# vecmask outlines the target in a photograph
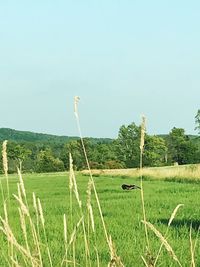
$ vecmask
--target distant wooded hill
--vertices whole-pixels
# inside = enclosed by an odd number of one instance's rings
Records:
[[[2,152],[2,144],[4,140],[8,140],[7,149],[7,153],[9,165],[9,173],[16,172],[16,167],[20,167],[24,172],[49,172],[69,170],[69,154],[72,153],[74,168],[77,170],[87,169],[87,164],[83,147],[80,138],[76,136],[61,136],[24,131],[20,131],[7,128],[0,128],[0,149]],[[91,169],[98,169],[137,168],[140,163],[140,144],[141,132],[140,127],[133,123],[127,126],[122,125],[119,130],[117,139],[101,138],[84,138],[85,149],[87,152],[87,156]],[[168,134],[153,136],[146,133],[143,156],[143,164],[145,167],[164,166],[172,165],[175,163],[180,165],[200,163],[200,137],[186,134],[184,129],[174,127]],[[2,157],[0,157],[0,173],[3,173],[3,166]]]
[[[18,142],[38,142],[59,143],[61,144],[70,142],[74,140],[79,140],[80,138],[76,136],[60,136],[48,134],[38,133],[27,131],[21,131],[8,128],[0,128],[0,141],[6,140]],[[93,143],[98,143],[100,142],[105,143],[109,143],[113,140],[112,139],[106,138],[93,138],[89,137],[88,139]]]
[[[30,132],[32,131],[22,131],[9,128],[0,128],[0,141],[9,140],[9,141],[22,142],[44,142],[61,143],[61,144],[70,142],[74,140],[78,140],[81,138],[77,136],[61,136],[49,134]],[[109,143],[113,141],[113,139],[109,138],[98,138],[88,137],[87,139],[91,141],[93,142],[91,143]],[[189,138],[194,140],[198,142],[200,141],[197,135],[188,135]],[[160,137],[164,139],[167,139],[168,135],[169,134],[159,134],[158,137]]]

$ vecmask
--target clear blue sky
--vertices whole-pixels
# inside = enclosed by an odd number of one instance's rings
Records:
[[[200,105],[200,1],[193,1],[127,0],[116,1],[102,0],[97,1],[75,0],[61,0],[7,1],[1,0],[0,8],[0,127],[4,127],[63,135],[78,135],[73,110],[73,98],[76,94],[82,98],[79,105],[82,129],[84,136],[102,137],[116,137],[120,126],[133,122],[140,123],[140,114],[145,114],[148,121],[148,130],[149,134],[168,133],[174,126],[185,128],[187,133],[194,133],[194,118]]]

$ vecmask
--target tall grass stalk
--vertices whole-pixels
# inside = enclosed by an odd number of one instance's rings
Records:
[[[44,218],[42,206],[39,198],[37,198],[38,204],[38,208],[40,217],[43,230],[45,239],[46,247],[49,260],[50,266],[53,267],[51,255],[48,243],[48,242],[45,226],[45,220]]]
[[[29,251],[27,252],[31,254],[30,248],[28,242],[27,230],[25,218],[24,214],[20,208],[18,208],[20,218],[20,222],[22,230],[23,235],[25,240],[26,250]],[[34,267],[34,263],[31,259],[31,263],[33,267]]]
[[[82,131],[81,131],[79,115],[78,110],[78,103],[80,99],[78,96],[75,96],[74,99],[74,113],[76,118],[77,126],[81,142],[85,158],[87,166],[89,173],[93,188],[94,192],[98,207],[102,223],[107,243],[109,246],[109,239],[106,227],[104,220],[100,203],[97,193],[93,178],[89,162],[83,139]]]
[[[4,212],[4,217],[7,224],[8,224],[8,215],[6,202],[5,200],[3,204]],[[13,258],[13,244],[12,244],[8,242],[8,254],[10,258]],[[12,265],[13,267],[13,262]]]
[[[98,253],[96,237],[95,226],[94,218],[92,205],[91,202],[91,196],[92,186],[92,182],[90,178],[88,182],[87,193],[87,205],[88,221],[88,243],[90,247],[89,238],[90,240],[90,224],[91,226],[92,231],[94,238],[94,248],[96,253],[96,257],[97,267],[99,267],[100,263],[99,262],[99,253]]]
[[[141,197],[142,207],[143,215],[143,219],[146,223],[146,214],[144,200],[143,180],[142,172],[143,168],[143,159],[144,143],[145,139],[146,125],[146,120],[145,116],[142,116],[141,130],[140,147],[140,177]],[[147,247],[147,251],[149,251],[149,240],[148,236],[147,225],[145,224],[144,223],[145,233]]]
[[[156,236],[160,239],[161,243],[163,244],[165,248],[168,252],[171,257],[177,262],[180,267],[182,267],[182,266],[178,258],[170,245],[164,236],[149,222],[143,220],[142,222],[148,226],[150,230],[152,230]]]
[[[75,244],[75,243],[77,232],[83,220],[83,215],[75,226],[71,234],[69,241],[67,245],[67,250],[68,252],[68,248],[72,245]],[[62,267],[66,259],[66,251],[63,259],[61,263],[61,265]],[[73,265],[76,266],[76,260],[73,254]],[[75,247],[74,248],[75,250]]]
[[[72,178],[73,173],[73,169],[71,171],[71,168],[73,168],[72,164],[70,161],[69,179],[69,184],[70,200],[70,213],[71,225],[73,225],[73,221],[72,210],[73,204],[72,200],[73,202],[72,198],[73,182],[73,176]],[[71,157],[69,160],[72,161]]]
[[[64,241],[65,251],[65,255],[66,267],[68,267],[68,245],[67,230],[67,223],[66,214],[64,214],[63,217],[64,234]]]
[[[190,245],[191,258],[191,262],[190,266],[192,267],[196,267],[195,263],[194,254],[194,247],[192,239],[192,225],[191,223],[189,235]]]
[[[84,237],[85,248],[86,266],[91,265],[90,260],[90,255],[88,243],[86,232],[86,230],[84,218],[82,207],[82,204],[80,199],[77,185],[76,180],[75,174],[73,168],[73,160],[71,154],[71,152],[69,156],[70,160],[70,175],[72,179],[73,187],[74,190],[73,190],[78,204],[81,215],[82,218],[83,216],[82,225]]]
[[[199,226],[197,231],[196,236],[194,243],[193,244],[192,237],[192,224],[191,222],[190,231],[189,237],[190,239],[190,244],[191,260],[191,265],[189,266],[194,267],[196,267],[195,260],[195,252],[198,240],[198,238],[200,230],[200,226]]]
[[[39,263],[41,267],[43,266],[41,251],[40,246],[40,238],[39,231],[37,235],[37,231],[34,224],[29,210],[29,206],[27,201],[26,192],[22,175],[18,167],[18,175],[19,179],[18,190],[18,196],[17,196],[13,194],[13,195],[18,202],[19,203],[19,207],[24,215],[25,216],[27,217],[30,225],[33,241],[35,245],[39,259]]]
[[[83,139],[83,137],[80,124],[80,120],[78,110],[78,105],[80,98],[81,97],[75,96],[74,99],[74,113],[76,118],[77,126],[81,142],[84,154],[84,155],[89,173],[95,197],[99,212],[103,228],[105,236],[109,249],[111,257],[112,257],[112,247],[110,241],[105,223],[103,216],[102,210],[99,199],[96,189],[89,162]]]
[[[22,255],[23,258],[24,256],[28,259],[34,262],[34,266],[41,266],[38,263],[37,259],[32,256],[30,252],[21,245],[19,244],[14,235],[8,223],[1,217],[0,216],[0,220],[2,223],[2,227],[0,227],[0,229],[5,235],[10,244],[12,244]]]
[[[7,140],[5,140],[2,145],[2,156],[3,166],[4,174],[6,179],[7,193],[7,198],[9,204],[10,202],[10,195],[9,188],[8,171],[8,167],[7,150]],[[2,183],[1,182],[1,187],[2,197],[4,208],[4,213],[5,219],[8,225],[8,215],[7,210],[6,201],[4,193],[4,191]],[[12,244],[8,242],[8,254],[12,259],[13,257],[13,244]],[[13,262],[12,265],[13,267]]]
[[[165,231],[164,239],[166,239],[169,229],[169,228],[177,213],[180,207],[184,206],[184,204],[179,204],[179,206],[178,204],[172,213],[169,220],[166,232]],[[165,244],[162,242],[159,249],[158,253],[154,262],[154,267],[156,266],[157,262],[163,246]]]
[[[198,238],[200,231],[200,227],[199,225],[196,235],[196,237],[193,248],[195,252],[197,244],[198,240]]]
[[[2,145],[2,152],[3,168],[6,179],[7,189],[7,197],[9,201],[10,198],[9,188],[8,173],[8,166],[7,151],[7,142],[9,141],[5,140]],[[5,200],[4,195],[4,193],[2,185],[1,186],[2,190],[2,194],[3,200]]]
[[[72,161],[69,154],[69,157],[70,164],[69,169],[70,167],[69,173],[69,186],[70,202],[70,219],[72,228],[72,230],[74,226],[73,221],[73,199],[72,195],[73,187],[73,165],[71,161]],[[75,264],[75,240],[72,246],[72,250],[73,260],[74,266]]]
[[[73,266],[76,267],[76,247],[75,242],[76,244],[76,239],[74,239],[73,242],[72,246],[73,252]]]
[[[37,203],[36,196],[34,192],[32,193],[33,201],[33,206],[35,211],[36,219],[36,224],[38,237],[40,238],[39,223],[39,213]]]

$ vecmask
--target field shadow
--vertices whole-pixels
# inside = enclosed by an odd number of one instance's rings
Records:
[[[174,227],[179,228],[184,227],[188,228],[189,231],[190,229],[191,226],[193,230],[198,231],[199,228],[200,230],[200,220],[196,220],[184,219],[174,219],[171,224],[170,227]],[[169,219],[160,219],[156,222],[158,223],[161,223],[167,225],[168,225]]]

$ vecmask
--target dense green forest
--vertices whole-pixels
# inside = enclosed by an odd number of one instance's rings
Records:
[[[81,170],[86,168],[86,164],[80,138],[76,137],[59,136],[12,130],[7,128],[0,128],[0,139],[1,147],[4,140],[8,140],[7,151],[9,163],[9,173],[16,172],[16,168],[19,167],[25,172],[51,172],[68,170],[69,166],[69,154],[71,151],[74,161],[74,165],[77,170]],[[139,161],[140,153],[139,149],[140,137],[140,127],[133,123],[129,125],[122,125],[119,130],[117,139],[101,138],[83,138],[91,168],[99,169],[112,168],[135,168],[139,167]],[[144,166],[160,166],[171,165],[175,163],[182,164],[200,163],[200,136],[186,135],[184,129],[174,127],[168,134],[162,135],[148,135],[147,132],[145,137],[144,162]],[[2,174],[2,158],[0,158],[0,171]]]

